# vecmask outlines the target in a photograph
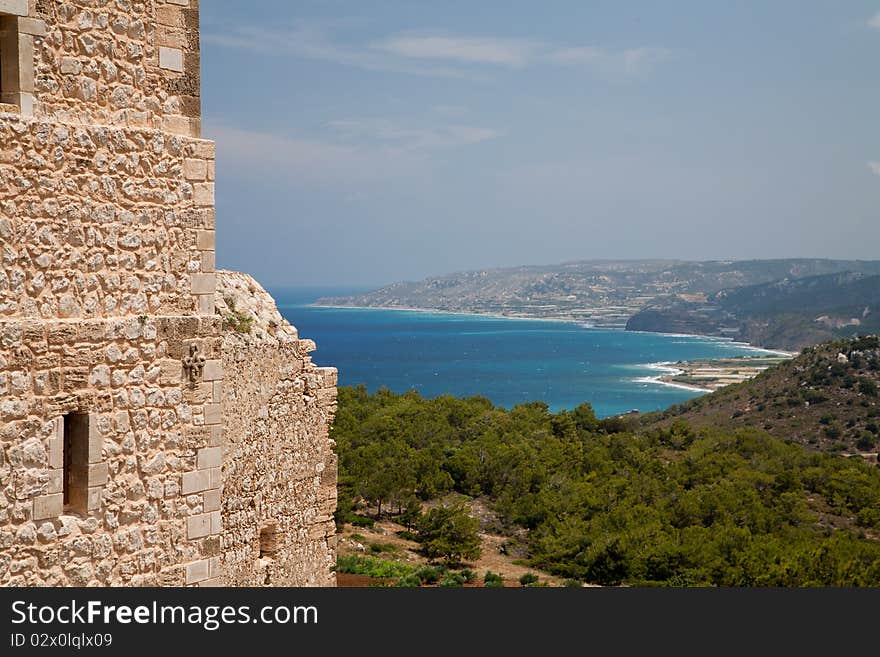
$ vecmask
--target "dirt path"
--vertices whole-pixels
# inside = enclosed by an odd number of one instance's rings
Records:
[[[342,555],[370,555],[380,558],[389,559],[417,566],[428,564],[428,559],[418,553],[419,543],[399,537],[396,533],[405,530],[403,526],[388,520],[384,520],[375,524],[373,528],[363,528],[346,525],[338,535],[338,553]],[[520,586],[518,581],[521,576],[527,573],[533,573],[539,576],[539,582],[554,586],[560,586],[564,583],[562,579],[530,567],[514,563],[516,557],[503,553],[503,547],[511,538],[487,532],[480,532],[482,547],[482,553],[479,559],[465,565],[477,574],[477,585],[482,586],[482,578],[487,570],[504,576],[505,586]],[[338,575],[339,586],[369,586],[369,578],[351,575]]]

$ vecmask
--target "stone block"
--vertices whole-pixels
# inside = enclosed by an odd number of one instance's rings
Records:
[[[213,250],[208,251],[201,251],[201,268],[202,272],[211,272],[215,271],[215,254]]]
[[[50,468],[63,468],[64,423],[63,417],[58,417],[53,422],[55,423],[53,434],[48,440],[48,460]]]
[[[87,506],[87,510],[91,512],[92,511],[100,510],[102,505],[103,490],[103,486],[96,486],[88,488]]]
[[[198,296],[198,314],[204,316],[210,316],[214,314],[215,310],[215,298],[213,294],[203,294]]]
[[[221,404],[204,404],[204,419],[206,425],[220,424],[222,421],[222,408]]]
[[[164,69],[176,72],[183,72],[184,68],[183,51],[178,48],[172,48],[161,46],[159,49],[159,66]]]
[[[222,448],[218,447],[211,447],[198,450],[197,455],[197,466],[199,470],[208,470],[206,469],[221,467],[222,463]]]
[[[187,585],[209,579],[209,560],[205,559],[205,560],[194,561],[186,565],[186,579],[185,581]]]
[[[183,473],[182,493],[186,495],[203,491],[211,488],[211,481],[210,472],[205,469],[200,471],[194,471]]]
[[[89,435],[88,458],[89,463],[97,463],[102,460],[103,442],[103,436],[100,431],[98,425],[98,416],[90,413],[88,429]]]
[[[18,24],[19,32],[25,34],[36,36],[46,36],[47,32],[46,24],[43,20],[32,18],[20,18]]]
[[[219,425],[215,425],[210,427],[211,433],[209,445],[212,446],[221,446],[223,443],[223,427]]]
[[[55,494],[63,492],[63,469],[50,469],[48,476],[48,481],[46,489],[46,494]]]
[[[191,154],[195,157],[210,160],[215,159],[215,142],[208,140],[200,140],[190,144]]]
[[[197,230],[197,249],[205,251],[213,251],[215,248],[215,236],[216,234],[214,230]]]
[[[191,290],[192,294],[208,294],[212,295],[215,293],[216,285],[216,274],[212,273],[202,273],[198,274],[191,274],[190,278],[191,284]]]
[[[178,7],[159,4],[155,9],[156,13],[156,20],[158,24],[173,27],[184,27],[184,22],[182,13]]]
[[[222,468],[217,467],[207,470],[209,474],[209,478],[210,488],[220,488],[223,482],[222,473]]]
[[[206,360],[204,368],[203,380],[208,381],[215,381],[223,379],[223,369],[221,360],[217,359]]]
[[[198,585],[200,587],[225,587],[222,577],[216,577],[210,579],[199,582]]]
[[[206,512],[215,511],[219,511],[221,507],[221,498],[219,489],[212,489],[204,491],[204,496],[203,507]]]
[[[33,503],[33,520],[39,520],[57,518],[63,512],[63,494],[59,493],[55,494],[45,495],[34,498]]]
[[[194,125],[194,120],[187,117],[175,115],[167,115],[162,118],[162,129],[167,132],[185,135],[195,135],[199,133],[196,125]]]
[[[28,16],[28,0],[0,0],[0,13],[10,14],[20,16]]]
[[[35,99],[33,93],[27,92],[21,92],[17,94],[18,98],[16,103],[19,107],[21,116],[30,117],[34,115]]]
[[[174,49],[184,49],[188,46],[187,34],[183,28],[161,25],[157,27],[155,34],[155,41],[157,45],[164,46]]]
[[[88,466],[88,483],[89,487],[102,486],[106,484],[109,480],[109,472],[108,463],[104,462],[100,463],[93,463]]]
[[[222,517],[220,511],[213,511],[208,514],[210,517],[211,528],[210,533],[213,534],[220,534],[222,531]]]
[[[187,518],[187,538],[192,539],[201,538],[212,534],[212,513],[202,513]],[[215,514],[220,512],[211,512]]]
[[[185,179],[190,180],[205,181],[207,178],[207,163],[205,160],[197,159],[185,159],[183,165],[183,172]],[[199,247],[203,249],[207,247]]]
[[[213,403],[222,403],[222,381],[213,381]]]
[[[195,183],[193,186],[193,201],[195,205],[201,207],[210,206],[214,206],[215,202],[215,184],[212,182],[205,182],[203,183]]]

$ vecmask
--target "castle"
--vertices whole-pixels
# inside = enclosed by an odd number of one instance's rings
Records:
[[[270,296],[247,275],[215,271],[214,143],[200,138],[199,0],[0,0],[0,586],[197,586],[334,585],[336,460],[328,434],[336,404],[336,370],[316,367],[307,355],[314,347],[280,316]]]

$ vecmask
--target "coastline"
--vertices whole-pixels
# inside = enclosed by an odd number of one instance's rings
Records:
[[[578,324],[586,330],[612,330],[625,331],[629,333],[641,333],[671,337],[695,338],[732,344],[748,350],[781,356],[792,357],[796,356],[800,352],[795,352],[766,348],[735,340],[727,337],[698,334],[672,333],[648,331],[627,331],[625,327],[588,325],[585,320],[568,317],[540,317],[513,315],[474,311],[454,311],[415,307],[393,306],[364,306],[329,304],[318,304],[313,302],[301,305],[316,308],[359,310],[396,311],[483,318],[568,323]],[[680,384],[668,384],[687,389],[706,391],[702,388],[691,387]]]
[[[308,303],[303,305],[313,308],[325,308],[332,309],[393,311],[410,312],[441,315],[449,315],[467,317],[478,317],[492,319],[501,319],[551,322],[584,324],[584,320],[580,320],[567,317],[538,317],[514,315],[514,316],[495,313],[471,311],[456,311],[424,308],[396,306],[362,306]],[[606,328],[613,331],[615,327],[606,327],[584,326],[584,328]]]
[[[651,370],[659,371],[658,376],[640,377],[634,380],[641,383],[652,383],[702,392],[713,392],[729,385],[751,379],[772,366],[791,359],[792,355],[778,355],[764,358],[747,356],[707,359],[697,359],[690,361],[648,363],[644,367]]]
[[[633,379],[634,382],[639,383],[652,384],[703,393],[710,392],[708,389],[664,380],[664,377],[683,375],[686,371],[676,367],[673,367],[674,363],[669,361],[661,361],[663,362],[651,363],[641,366],[646,369],[660,371],[660,374],[653,376],[644,376]]]

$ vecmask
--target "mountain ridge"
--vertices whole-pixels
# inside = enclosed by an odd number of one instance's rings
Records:
[[[865,302],[873,326],[876,302],[870,286],[855,281],[880,276],[880,261],[793,258],[762,260],[585,260],[549,265],[530,265],[465,271],[430,277],[417,281],[399,281],[364,294],[339,297],[325,297],[316,301],[316,305],[429,310],[577,321],[589,326],[660,332],[714,335],[742,340],[758,346],[790,350],[859,331],[862,321],[854,322],[850,307],[846,317],[835,314],[826,302],[816,309],[807,294],[791,312],[795,317],[784,318],[774,307],[775,320],[736,310],[736,305],[749,305],[749,295],[756,298],[767,291],[759,287],[826,276],[840,278],[828,293],[833,299],[843,291],[858,293],[849,306]],[[815,309],[832,312],[823,322],[814,323],[824,315],[808,316]]]

